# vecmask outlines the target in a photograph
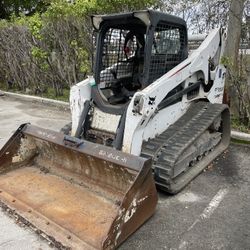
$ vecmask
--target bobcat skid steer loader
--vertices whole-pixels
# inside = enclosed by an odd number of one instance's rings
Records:
[[[72,125],[64,129],[64,134],[25,124],[20,127],[0,151],[0,205],[10,213],[45,237],[58,248],[87,249],[113,249],[119,245],[154,213],[157,197],[155,185],[169,193],[175,193],[179,191],[206,167],[210,162],[228,147],[230,135],[230,123],[228,106],[222,103],[224,90],[225,68],[220,62],[223,51],[225,36],[221,29],[215,29],[209,34],[198,48],[188,55],[188,41],[186,24],[182,19],[155,11],[148,10],[115,15],[93,16],[92,23],[98,35],[93,41],[96,45],[94,75],[72,87],[70,98],[70,103],[72,114]]]

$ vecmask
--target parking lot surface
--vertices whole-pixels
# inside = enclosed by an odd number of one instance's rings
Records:
[[[204,249],[232,249],[243,250],[250,249],[250,146],[231,144],[228,150],[218,158],[202,173],[186,187],[183,191],[178,194],[173,196],[158,192],[159,199],[155,215],[124,243],[120,248],[121,250],[132,249],[141,249],[145,250],[154,249]],[[46,128],[49,128],[57,131],[68,122],[70,121],[70,115],[68,111],[63,110],[56,108],[17,100],[6,97],[0,97],[0,149],[20,124],[27,122]],[[18,226],[13,219],[8,217],[4,212],[0,210],[0,250],[5,249],[17,249],[21,250],[26,249],[51,249],[45,240],[41,239],[33,232],[29,229]]]

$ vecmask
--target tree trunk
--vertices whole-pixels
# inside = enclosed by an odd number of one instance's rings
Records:
[[[227,74],[225,84],[226,82],[223,100],[223,102],[229,104],[227,105],[231,106],[231,95],[234,91],[230,88],[230,83],[232,80],[229,75],[238,75],[238,63],[239,49],[241,33],[242,20],[244,5],[245,0],[231,0],[229,12],[229,18],[227,32],[227,38],[225,46],[224,56],[229,58],[229,62],[233,65],[228,65],[228,72],[230,69],[230,74]]]
[[[229,18],[227,34],[227,38],[225,50],[225,56],[229,57],[229,58],[232,63],[233,69],[236,73],[238,69],[238,62],[239,48],[241,33],[242,18],[243,14],[244,4],[245,0],[231,0],[231,2],[229,12]]]
[[[0,1],[0,19],[6,19],[8,16],[8,14],[5,8],[3,1]]]
[[[247,58],[246,65],[247,83],[248,82],[247,84],[249,88],[250,91],[250,58]],[[250,35],[250,4],[249,7],[249,12],[245,13],[246,17],[246,21],[247,29],[248,34]],[[249,50],[250,48],[250,40],[249,38],[247,46]],[[249,95],[250,97],[250,93],[249,91]]]

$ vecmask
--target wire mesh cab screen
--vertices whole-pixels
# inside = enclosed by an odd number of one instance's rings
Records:
[[[112,27],[107,27],[102,34],[102,42],[100,48],[100,62],[98,70],[97,82],[103,96],[110,104],[126,103],[141,86],[144,63],[144,52],[146,36],[146,26],[130,23],[127,25],[123,25]]]
[[[185,38],[186,40],[185,33],[185,29],[180,27],[174,26],[160,22],[157,26],[154,33],[153,44],[151,54],[151,58],[149,68],[149,83],[151,83],[166,73],[177,65],[185,59],[183,51],[185,43],[186,43]]]
[[[105,35],[103,47],[102,58],[102,66],[100,76],[100,84],[105,85],[109,84],[111,80],[115,78],[119,78],[128,77],[132,75],[133,62],[127,60],[127,56],[130,57],[132,56],[135,50],[136,46],[136,42],[134,39],[130,42],[127,54],[126,56],[125,51],[125,38],[129,31],[124,29],[116,29],[110,28]]]

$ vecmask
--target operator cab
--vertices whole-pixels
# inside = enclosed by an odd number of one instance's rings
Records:
[[[96,57],[94,71],[96,85],[92,89],[92,98],[100,109],[109,113],[120,113],[132,97],[136,91],[141,90],[166,73],[185,59],[187,58],[187,31],[185,21],[177,17],[151,10],[121,14],[98,16],[92,16],[92,22],[95,30],[98,31]]]

